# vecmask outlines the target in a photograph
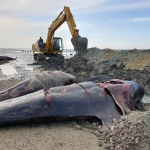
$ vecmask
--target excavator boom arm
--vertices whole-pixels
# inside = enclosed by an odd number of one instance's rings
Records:
[[[49,29],[46,42],[46,49],[52,51],[53,47],[53,37],[56,30],[66,21],[67,23],[72,36],[73,37],[79,36],[79,35],[76,29],[76,25],[72,14],[70,11],[70,8],[65,6],[64,9],[53,22],[50,26]]]
[[[65,21],[65,14],[63,15],[59,18],[56,18],[58,19],[54,21],[49,28],[49,29],[46,42],[46,49],[52,51],[53,47],[53,39],[54,33]]]
[[[75,38],[76,26],[72,13],[70,12],[70,8],[65,6],[64,9],[64,11],[66,15],[66,20],[69,28],[73,38],[74,36]]]

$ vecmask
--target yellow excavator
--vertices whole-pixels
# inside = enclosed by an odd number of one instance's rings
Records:
[[[37,60],[42,60],[47,58],[45,57],[52,57],[54,56],[60,58],[64,58],[62,54],[63,50],[63,42],[62,38],[58,37],[54,37],[54,34],[57,29],[66,21],[70,30],[72,37],[71,41],[74,47],[74,50],[78,53],[85,53],[87,50],[87,46],[88,42],[87,38],[83,37],[80,37],[78,28],[77,30],[76,27],[76,25],[72,14],[69,7],[64,6],[64,8],[62,12],[61,11],[57,18],[53,21],[48,30],[47,39],[46,38],[46,43],[42,43],[38,41],[34,44],[32,44],[32,50],[34,54],[34,59]]]

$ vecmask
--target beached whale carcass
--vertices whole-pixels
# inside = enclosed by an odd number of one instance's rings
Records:
[[[120,82],[120,80],[111,80],[103,83],[85,82],[76,84],[76,83],[69,85],[50,88],[45,91],[42,90],[16,98],[11,99],[0,102],[0,123],[1,125],[5,124],[9,124],[17,122],[27,121],[31,120],[35,118],[39,118],[70,117],[96,117],[102,121],[102,125],[107,126],[112,123],[113,118],[117,119],[122,115],[124,115],[135,109],[136,105],[140,102],[144,94],[144,90],[143,87],[132,81],[132,83],[128,82]],[[135,93],[138,91],[139,95]]]
[[[5,100],[21,96],[37,91],[43,89],[45,90],[52,87],[67,85],[71,84],[76,82],[76,77],[74,75],[60,71],[48,71],[50,72],[45,72],[39,73],[39,74],[35,76],[31,76],[31,77],[25,80],[10,88],[0,92],[0,102]]]

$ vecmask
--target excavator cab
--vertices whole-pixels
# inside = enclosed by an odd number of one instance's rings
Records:
[[[62,38],[58,37],[54,37],[53,39],[54,41],[53,50],[56,51],[63,51],[63,45]]]

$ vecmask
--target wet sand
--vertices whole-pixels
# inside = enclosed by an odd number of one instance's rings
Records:
[[[50,150],[48,149],[57,150],[93,150],[101,150],[98,146],[98,141],[97,137],[93,134],[92,133],[74,129],[68,125],[64,123],[53,123],[49,125],[39,125],[38,127],[20,126],[14,126],[2,128],[0,128],[0,146],[2,150],[9,150],[7,149],[14,150]]]

